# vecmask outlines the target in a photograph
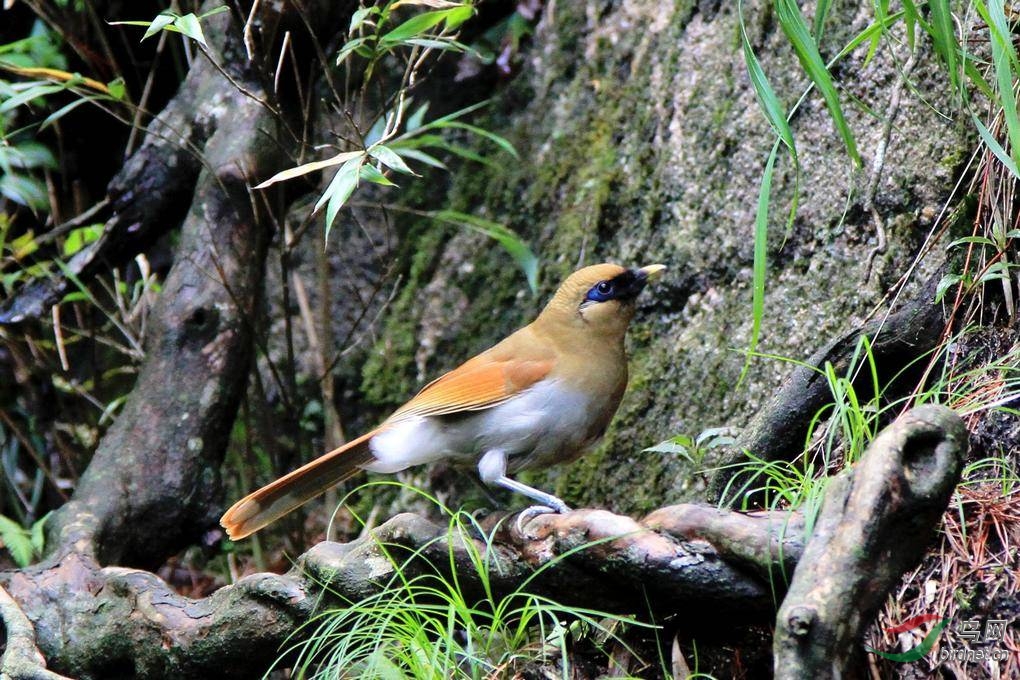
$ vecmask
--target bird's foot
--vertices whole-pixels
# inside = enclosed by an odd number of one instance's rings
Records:
[[[559,503],[547,505],[537,505],[528,507],[518,513],[515,523],[515,528],[518,535],[524,538],[531,538],[524,533],[524,526],[532,520],[539,516],[547,514],[563,514],[570,511],[569,507],[559,499],[555,499]]]

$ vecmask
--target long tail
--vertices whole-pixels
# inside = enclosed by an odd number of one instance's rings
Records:
[[[276,520],[324,492],[332,486],[356,474],[362,466],[374,460],[368,445],[369,441],[379,430],[375,430],[323,455],[239,500],[223,515],[220,522],[232,540],[242,539]]]

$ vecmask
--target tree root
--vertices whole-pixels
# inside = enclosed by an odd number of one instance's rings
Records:
[[[697,627],[740,625],[768,619],[782,597],[790,574],[794,577],[779,616],[775,658],[785,677],[819,677],[819,663],[846,670],[853,643],[897,576],[918,560],[957,480],[966,434],[956,414],[940,407],[923,407],[911,412],[881,435],[856,467],[833,480],[810,542],[804,548],[804,519],[796,513],[743,514],[699,505],[680,505],[658,509],[640,522],[597,509],[534,517],[517,534],[512,517],[492,516],[480,524],[494,536],[490,541],[411,514],[398,515],[361,538],[345,544],[325,542],[311,548],[286,575],[254,574],[199,601],[181,597],[151,572],[101,566],[89,555],[74,551],[27,570],[0,575],[0,582],[35,616],[40,646],[55,667],[83,678],[101,677],[129,663],[134,677],[251,677],[263,671],[298,627],[318,611],[376,594],[394,575],[398,563],[406,579],[430,572],[449,577],[452,568],[466,597],[481,597],[487,586],[500,597],[528,583],[528,591],[551,596],[565,603],[627,613],[698,611]],[[486,554],[492,567],[482,579],[471,555]],[[808,668],[799,676],[786,668]]]
[[[959,476],[968,435],[959,417],[944,407],[923,406],[910,411],[880,434],[853,472],[845,472],[831,480],[819,518],[778,615],[774,645],[776,678],[851,678],[854,667],[860,669],[860,650],[853,647],[900,575],[919,562],[948,503]]]
[[[5,644],[5,650],[0,658],[0,680],[69,680],[65,677],[46,669],[45,659],[36,646],[34,628],[17,603],[4,588],[0,587],[0,619],[3,623]]]

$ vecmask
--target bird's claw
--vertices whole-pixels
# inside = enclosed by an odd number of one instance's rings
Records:
[[[537,505],[528,507],[518,513],[515,523],[515,528],[518,535],[524,537],[524,526],[533,519],[541,515],[548,514],[562,514],[570,511],[569,507],[562,503],[557,507],[542,505]]]

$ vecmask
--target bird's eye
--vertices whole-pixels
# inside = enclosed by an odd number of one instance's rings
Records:
[[[610,281],[601,281],[591,288],[586,295],[586,301],[603,302],[612,298],[614,293],[614,284]]]

